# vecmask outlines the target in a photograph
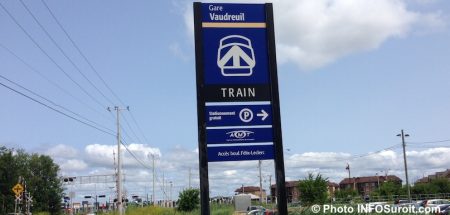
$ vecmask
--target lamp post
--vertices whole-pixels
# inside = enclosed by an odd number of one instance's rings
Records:
[[[377,184],[379,190],[380,188],[380,182],[379,178],[379,174],[377,171],[376,175],[377,179]]]
[[[409,134],[404,134],[403,128],[400,134],[396,135],[402,138],[403,155],[404,159],[404,164],[406,180],[407,189],[408,195],[408,199],[410,203],[411,201],[411,195],[409,183],[408,172],[407,167],[406,150],[405,137],[409,137]]]
[[[152,178],[153,176],[152,183],[152,201],[154,206],[156,205],[155,198],[156,200],[155,195],[155,158],[157,158],[157,155],[153,154],[155,153],[151,153],[147,155],[150,159],[151,156],[152,162]]]
[[[173,183],[172,181],[168,182],[170,183],[170,194],[169,192],[170,196],[169,194],[170,202],[170,207],[173,207],[172,193]]]

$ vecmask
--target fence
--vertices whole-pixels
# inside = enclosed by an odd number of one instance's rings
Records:
[[[338,198],[332,199],[330,203],[334,204],[347,203],[354,202],[352,203],[373,202],[388,202],[398,200],[408,200],[408,195],[391,195],[389,196],[371,196],[367,198],[365,198],[361,196],[356,196],[345,198]],[[411,199],[415,201],[431,199],[450,199],[450,193],[439,193],[437,194],[411,194]]]

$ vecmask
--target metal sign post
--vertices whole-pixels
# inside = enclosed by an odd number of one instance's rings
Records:
[[[287,214],[284,164],[282,142],[275,47],[272,4],[239,4],[201,3],[195,2],[194,7],[194,15],[196,62],[199,151],[201,210],[202,215],[210,215],[209,197],[208,162],[259,160],[275,160],[275,170],[277,186],[278,210],[279,214]]]

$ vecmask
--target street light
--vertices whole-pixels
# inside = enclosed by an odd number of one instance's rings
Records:
[[[378,189],[380,189],[380,182],[379,177],[379,173],[378,172],[376,173],[377,181]]]
[[[405,141],[405,137],[409,137],[411,135],[407,134],[404,134],[404,132],[402,128],[400,135],[399,133],[397,136],[402,138],[403,155],[404,159],[404,166],[405,170],[406,182],[408,194],[408,199],[410,203],[411,201],[411,195],[409,183],[408,173],[407,166],[406,151],[405,147],[406,147]]]
[[[153,153],[151,153],[146,156],[149,158],[151,157],[152,161],[152,176],[153,178],[152,183],[153,181],[152,186],[152,196],[153,204],[154,206],[156,202],[155,201],[156,197],[155,199],[155,159],[158,158],[158,155]]]
[[[173,183],[174,182],[170,181],[170,198],[169,196],[170,200],[170,205],[172,208],[173,203],[172,198],[172,193]]]

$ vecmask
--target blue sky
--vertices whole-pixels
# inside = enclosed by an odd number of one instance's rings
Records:
[[[288,149],[286,174],[291,180],[303,177],[307,171],[322,172],[337,182],[346,175],[344,169],[347,162],[358,162],[353,160],[335,162],[335,166],[318,166],[312,165],[327,157],[345,157],[377,151],[401,143],[397,135],[402,128],[409,133],[411,142],[417,142],[449,139],[450,103],[450,44],[449,17],[450,3],[444,0],[390,1],[289,1],[274,1],[276,23],[278,66],[284,147]],[[140,133],[129,114],[124,112],[124,118],[132,125],[131,130],[123,120],[124,129],[131,137],[124,136],[127,142],[136,146],[135,151],[142,160],[149,161],[146,155],[151,152],[161,153],[160,169],[182,188],[186,183],[179,175],[186,176],[188,167],[196,168],[197,129],[194,52],[192,28],[192,3],[188,1],[66,1],[45,0],[55,15],[101,76],[131,110],[148,141]],[[119,104],[81,57],[52,18],[41,1],[23,0],[37,18],[79,68],[114,104],[107,102],[74,68],[45,35],[19,1],[5,0],[2,4],[57,63],[101,103],[97,104],[72,83],[33,43],[11,19],[4,10],[0,8],[0,43],[15,53],[30,65],[79,99],[81,103],[63,92],[32,71],[0,46],[0,74],[67,108],[115,131],[114,119],[105,107]],[[101,147],[113,147],[116,139],[62,116],[1,87],[0,95],[3,100],[0,111],[1,145],[52,155],[63,166],[61,175],[85,175],[111,172],[112,152],[99,153]],[[214,178],[230,177],[234,180],[227,189],[215,187],[214,193],[230,193],[242,180],[251,185],[257,185],[257,177],[239,177],[245,171],[256,171],[256,163],[244,164],[212,164],[212,185],[223,183]],[[448,143],[409,149],[419,159],[431,155],[438,155],[438,162],[418,163],[412,170],[415,177],[448,167]],[[398,163],[355,169],[354,174],[365,175],[388,169],[403,177],[402,166]],[[130,175],[137,175],[146,183],[150,174],[128,156]],[[400,159],[398,148],[378,158],[380,162]],[[317,157],[311,164],[303,160],[309,153]],[[267,165],[266,176],[273,170]],[[95,160],[96,155],[107,160]],[[13,86],[1,78],[0,82]]]

